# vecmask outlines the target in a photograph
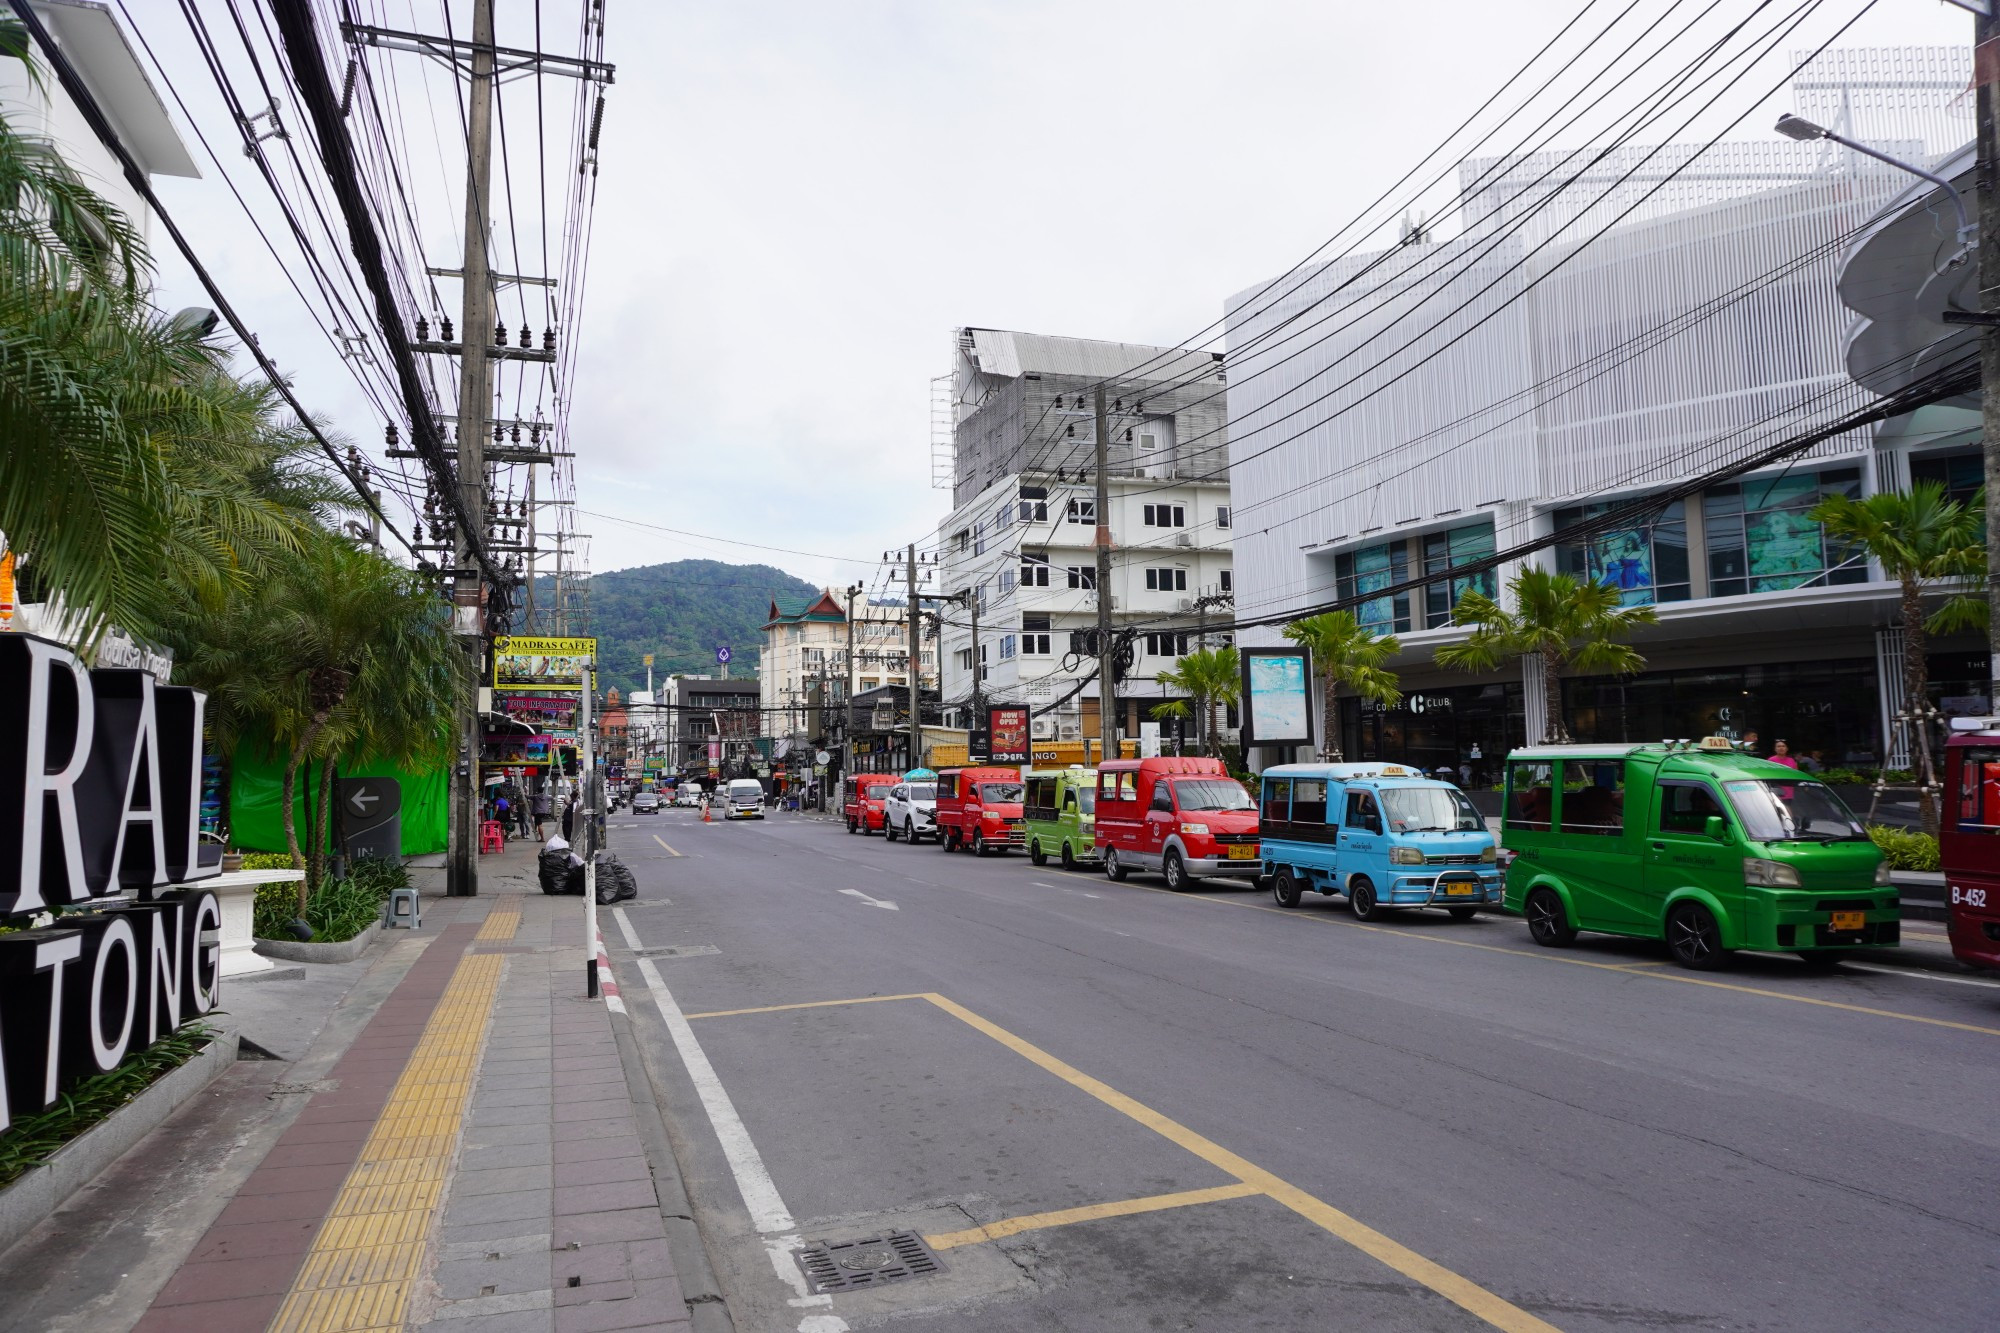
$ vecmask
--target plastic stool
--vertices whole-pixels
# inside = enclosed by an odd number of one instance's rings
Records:
[[[489,820],[481,823],[480,852],[503,852],[505,848],[505,833],[501,823]]]
[[[384,928],[396,928],[399,924],[411,929],[421,929],[421,901],[417,890],[413,888],[392,889],[384,906],[383,923]]]

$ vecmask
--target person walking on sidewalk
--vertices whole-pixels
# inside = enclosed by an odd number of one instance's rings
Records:
[[[573,793],[566,801],[561,817],[561,829],[563,837],[567,841],[573,840],[573,833],[576,799]]]
[[[544,838],[543,828],[551,816],[552,804],[546,785],[533,796],[533,817],[536,840]]]

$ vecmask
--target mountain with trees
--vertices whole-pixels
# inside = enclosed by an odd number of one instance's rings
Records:
[[[597,574],[588,581],[589,631],[599,639],[600,686],[616,686],[623,695],[645,687],[644,654],[653,653],[655,682],[677,673],[716,673],[715,648],[726,644],[733,652],[730,675],[754,679],[771,598],[781,595],[817,595],[817,586],[774,567],[703,560],[686,560]],[[538,590],[538,600],[553,597],[553,585]]]

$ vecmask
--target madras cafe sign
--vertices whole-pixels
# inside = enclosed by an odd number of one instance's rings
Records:
[[[219,998],[219,905],[214,893],[180,886],[218,873],[198,855],[204,694],[161,684],[144,669],[89,669],[63,644],[25,634],[0,634],[0,917],[17,917],[59,907],[96,907],[102,910],[59,918],[56,924],[0,936],[0,1131],[19,1113],[45,1109],[75,1080],[115,1068],[129,1053],[214,1008]]]

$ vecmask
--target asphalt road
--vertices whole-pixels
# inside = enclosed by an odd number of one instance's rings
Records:
[[[1513,918],[1456,923],[1436,912],[1362,926],[1330,898],[1287,912],[1244,884],[1175,896],[1145,876],[1127,882],[850,836],[839,825],[793,816],[725,826],[678,812],[613,818],[612,844],[638,872],[640,897],[601,920],[737,1328],[825,1333],[884,1324],[897,1330],[1792,1329],[1992,1330],[2000,1299],[2000,987],[1923,974],[1809,973],[1793,958],[1744,957],[1731,972],[1698,976],[1673,969],[1653,947],[1588,937],[1566,952],[1536,949]],[[933,1238],[943,1272],[828,1298],[808,1293],[791,1251],[801,1243],[862,1241],[899,1228]]]

